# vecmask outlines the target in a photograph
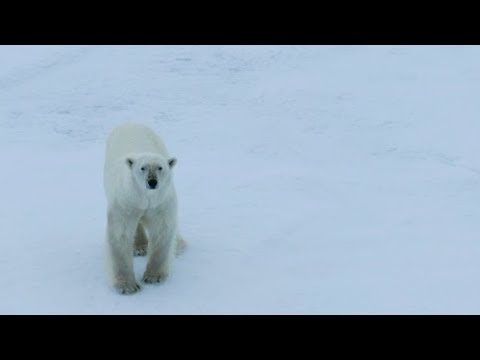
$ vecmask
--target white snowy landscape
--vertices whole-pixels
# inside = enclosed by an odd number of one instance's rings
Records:
[[[0,314],[480,314],[480,144],[480,46],[0,46],[0,147],[2,158],[0,196],[0,235],[3,245],[0,254]],[[189,246],[185,254],[176,259],[171,277],[161,285],[144,285],[137,295],[120,295],[108,286],[104,262],[106,201],[103,190],[104,143],[111,128],[129,120],[153,126],[179,161],[174,171],[179,203],[179,223]],[[136,278],[141,278],[147,259],[135,258]]]

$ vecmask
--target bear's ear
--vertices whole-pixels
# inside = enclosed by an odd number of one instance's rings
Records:
[[[134,162],[131,158],[127,158],[126,160],[126,164],[131,168]]]
[[[173,168],[177,162],[177,159],[173,157],[174,158],[169,159],[168,162],[170,168]]]

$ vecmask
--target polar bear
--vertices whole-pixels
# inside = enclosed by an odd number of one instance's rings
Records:
[[[133,255],[148,255],[148,262],[142,279],[144,283],[158,283],[168,277],[174,252],[178,255],[186,248],[186,243],[179,234],[177,223],[177,199],[171,171],[177,162],[176,158],[170,156],[163,142],[152,129],[140,124],[127,123],[114,128],[107,140],[104,171],[104,188],[108,204],[107,231],[108,268],[114,288],[122,294],[133,294],[141,288],[135,277],[133,266]]]

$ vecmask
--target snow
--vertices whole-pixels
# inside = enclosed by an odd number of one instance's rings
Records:
[[[3,247],[0,253],[0,314],[480,314],[480,251],[478,214],[480,175],[478,136],[480,129],[480,46],[0,46],[0,149],[2,156],[0,231]],[[123,297],[108,287],[103,259],[106,209],[102,180],[104,145],[107,133],[125,120],[143,122],[159,132],[178,161],[175,171],[181,229],[190,246],[176,261],[171,278],[162,285],[144,285],[140,293]],[[146,260],[135,258],[136,277],[141,278]]]

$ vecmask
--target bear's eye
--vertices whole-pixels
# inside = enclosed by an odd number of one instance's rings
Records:
[[[141,170],[144,171],[145,171],[145,167],[141,167]]]
[[[162,169],[162,167],[158,167],[158,170],[161,171]]]

